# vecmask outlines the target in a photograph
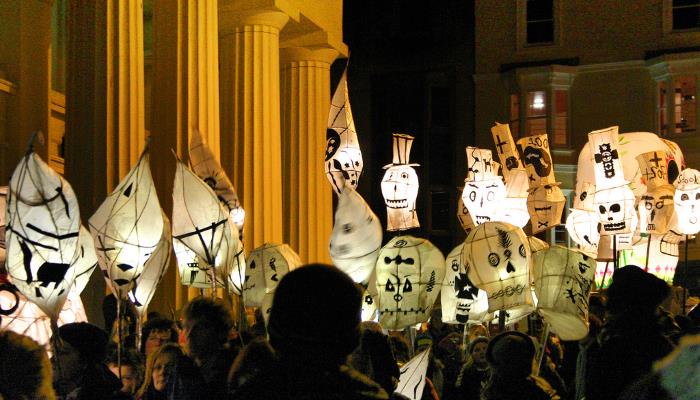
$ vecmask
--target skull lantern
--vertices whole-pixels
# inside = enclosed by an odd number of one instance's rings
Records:
[[[680,174],[675,184],[676,190],[674,196],[674,203],[676,215],[676,219],[674,229],[678,232],[686,235],[699,233],[700,229],[700,172],[694,169],[685,169]]]
[[[626,183],[622,185],[596,191],[594,197],[594,206],[598,213],[599,221],[602,227],[600,231],[601,235],[615,235],[633,232],[636,226],[636,213],[634,208],[635,198],[633,193]]]
[[[464,204],[463,199],[459,197],[457,208],[457,216],[461,226],[468,235],[472,228],[476,226],[473,222],[472,218],[467,208]]]
[[[339,196],[337,209],[335,213],[335,222],[330,241],[330,256],[336,266],[350,276],[356,282],[366,285],[371,273],[373,272],[382,240],[382,228],[378,219],[361,196],[353,188],[345,187]]]
[[[569,211],[566,222],[566,228],[571,239],[578,244],[581,251],[590,256],[595,257],[598,252],[598,243],[600,239],[600,235],[598,231],[599,218],[596,212],[573,208]]]
[[[547,134],[542,134],[524,137],[518,140],[518,145],[522,148],[523,156],[522,160],[527,170],[531,188],[542,185],[555,183],[555,178],[552,158],[551,157]]]
[[[530,248],[527,238],[522,229],[503,222],[486,222],[473,229],[465,240],[463,251],[463,259],[469,264],[468,277],[479,288],[487,292],[489,304],[489,312],[500,310],[508,310],[514,314],[520,315],[532,311],[532,299],[529,280]]]
[[[665,155],[661,152],[654,151],[641,154],[636,158],[646,182],[647,190],[641,197],[638,207],[640,226],[640,231],[647,233],[665,233],[669,228],[674,209],[673,201],[674,197],[674,187],[668,183],[668,176]]]
[[[522,168],[520,157],[508,125],[496,123],[491,129],[492,134],[496,147],[497,154],[503,167],[503,175],[506,181],[510,181],[511,170]]]
[[[413,167],[419,165],[408,163],[411,147],[414,139],[411,135],[393,134],[393,163],[385,166],[386,171],[381,183],[382,194],[387,208],[387,231],[400,231],[420,227],[416,212],[416,202],[419,185],[417,175]]]
[[[555,184],[546,184],[535,187],[530,191],[527,204],[532,223],[532,233],[538,233],[557,226],[561,221],[561,217],[566,200],[560,188]]]
[[[637,265],[644,268],[648,272],[669,283],[672,284],[678,261],[677,251],[675,256],[670,254],[664,254],[661,250],[661,243],[665,235],[657,234],[650,234],[649,241],[645,240],[641,240],[632,246],[632,248],[621,252],[621,261],[622,265]],[[666,241],[665,245],[672,245]],[[675,246],[677,250],[678,243],[675,243]],[[667,237],[671,238],[673,234]]]
[[[350,105],[347,84],[347,72],[345,70],[333,96],[328,120],[327,137],[327,145],[325,154],[324,167],[327,177],[335,192],[339,195],[345,186],[356,188],[363,168],[363,162]]]
[[[247,274],[243,292],[244,300],[245,305],[251,307],[260,307],[264,301],[265,294],[273,294],[279,281],[289,272],[299,267],[302,263],[297,253],[286,244],[276,244],[266,243],[252,251],[248,257]]]
[[[445,272],[445,259],[439,250],[428,240],[405,235],[396,237],[389,241],[380,251],[376,266],[376,287],[378,292],[380,323],[385,329],[398,330],[419,323],[427,321],[434,303],[437,298]]]
[[[446,262],[445,275],[441,292],[442,319],[444,323],[464,323],[473,322],[475,323],[483,321],[487,314],[488,310],[488,297],[486,293],[473,285],[469,279],[467,273],[468,265],[464,263],[462,257],[463,243],[453,249],[446,258]]]
[[[472,147],[466,147],[468,169],[467,176],[462,194],[462,199],[472,218],[473,223],[477,225],[487,221],[495,220],[499,214],[499,206],[506,194],[502,178],[494,174],[495,168],[491,156],[491,151]]]
[[[538,301],[537,309],[551,326],[552,330],[563,340],[580,340],[588,334],[588,309],[589,295],[593,286],[596,264],[594,259],[581,252],[556,245],[544,251],[533,253],[533,261],[534,288]]]
[[[573,208],[581,210],[594,211],[593,199],[596,189],[595,185],[589,182],[583,182],[580,187],[580,191],[576,193],[576,195],[573,200]]]

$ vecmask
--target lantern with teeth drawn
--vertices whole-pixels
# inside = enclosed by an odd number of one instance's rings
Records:
[[[409,163],[410,151],[414,138],[409,135],[393,133],[393,163],[383,167],[386,171],[381,183],[382,194],[387,208],[387,231],[401,231],[420,227],[416,211],[416,201],[419,187],[418,178],[413,166],[420,165]]]
[[[662,234],[668,231],[674,211],[674,188],[668,181],[667,167],[665,156],[662,152],[657,151],[640,154],[637,158],[642,173],[646,182],[647,188],[646,192],[642,195],[639,203],[637,207],[639,215],[640,232],[651,233]]]
[[[484,222],[495,220],[500,213],[498,209],[506,195],[505,190],[505,186],[501,178],[494,173],[495,169],[490,150],[482,149],[474,147],[466,147],[468,169],[464,189],[462,193],[462,199],[464,204],[468,210],[474,224],[478,225]]]
[[[676,214],[674,227],[677,232],[687,235],[699,233],[700,229],[700,172],[694,169],[685,169],[680,174],[675,184],[674,204]]]

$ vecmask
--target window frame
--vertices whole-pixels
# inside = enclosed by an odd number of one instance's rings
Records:
[[[562,11],[561,0],[552,0],[553,39],[552,42],[532,43],[528,43],[527,38],[527,28],[528,24],[527,15],[527,0],[517,0],[517,19],[516,23],[517,27],[516,32],[516,47],[518,51],[524,51],[530,49],[537,49],[545,47],[556,47],[562,45],[561,32],[562,20]]]
[[[700,131],[700,124],[698,120],[700,115],[700,101],[698,101],[700,78],[700,52],[692,52],[694,53],[670,54],[664,55],[647,61],[647,66],[655,84],[653,97],[655,113],[654,118],[656,133],[665,138],[672,138],[695,137]],[[695,80],[695,127],[691,131],[675,133],[675,110],[676,106],[675,101],[675,87],[674,79],[683,76],[693,76]],[[665,84],[666,89],[664,105],[661,107],[660,90],[661,83]],[[664,108],[667,128],[665,134],[661,126],[660,116]]]

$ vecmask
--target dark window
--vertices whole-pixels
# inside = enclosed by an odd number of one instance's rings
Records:
[[[672,10],[673,18],[673,29],[677,30],[696,29],[700,28],[700,0],[673,0]]]
[[[554,39],[554,25],[553,0],[527,0],[526,17],[526,24],[527,44],[553,43]]]

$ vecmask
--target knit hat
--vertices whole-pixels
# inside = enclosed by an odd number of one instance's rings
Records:
[[[468,346],[468,354],[471,354],[474,349],[475,346],[479,343],[487,343],[488,345],[489,339],[486,337],[482,336],[478,336],[471,341]]]
[[[486,358],[495,373],[512,378],[524,378],[530,375],[532,371],[533,361],[535,354],[535,348],[531,338],[525,334],[517,331],[506,331],[492,338],[488,345],[486,352]]]
[[[608,300],[607,305],[608,310],[616,314],[633,310],[637,311],[652,312],[657,308],[670,293],[670,288],[666,282],[634,265],[627,265],[615,271],[612,278],[612,283],[607,291]]]
[[[321,264],[310,264],[291,271],[282,278],[276,289],[269,318],[268,328],[271,344],[281,355],[290,354],[312,357],[338,360],[348,355],[358,345],[362,294],[351,279],[344,273],[335,267]]]
[[[108,336],[106,332],[93,324],[83,322],[65,324],[58,328],[58,332],[60,339],[70,344],[79,353],[82,358],[90,363],[97,364],[103,362],[106,357],[107,346],[108,340]]]

